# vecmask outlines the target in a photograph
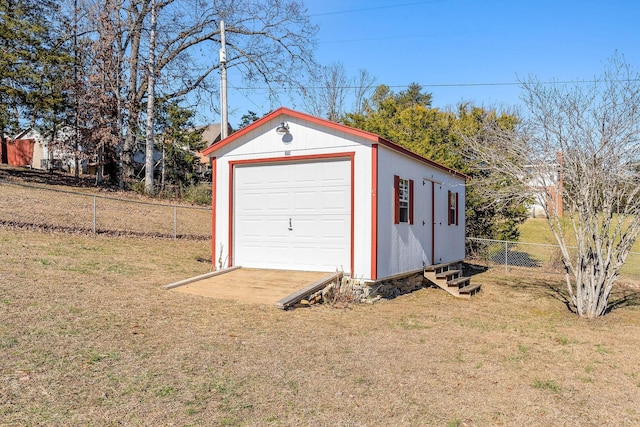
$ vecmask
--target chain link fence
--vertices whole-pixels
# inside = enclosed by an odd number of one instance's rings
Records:
[[[176,204],[152,203],[140,200],[120,198],[80,191],[68,191],[0,180],[0,224],[21,228],[36,228],[55,231],[117,235],[143,236],[167,238],[211,239],[211,208]]]
[[[466,241],[466,257],[469,262],[486,267],[503,268],[505,272],[512,272],[518,268],[537,269],[546,273],[557,274],[564,273],[561,251],[558,245],[535,243],[506,241],[487,239],[474,238],[468,237]],[[640,280],[640,252],[630,252],[621,271],[621,279]],[[575,252],[575,247],[569,247],[570,252]]]

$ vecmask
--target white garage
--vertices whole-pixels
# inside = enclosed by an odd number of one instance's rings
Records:
[[[464,231],[465,175],[411,152],[377,135],[285,108],[280,108],[203,151],[212,160],[212,261],[216,269],[237,266],[270,269],[323,271],[332,272],[338,270],[371,281],[419,269],[426,265],[457,261],[464,258]]]

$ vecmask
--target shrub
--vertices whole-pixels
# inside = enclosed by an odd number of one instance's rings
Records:
[[[207,183],[201,183],[197,185],[191,185],[186,188],[184,194],[184,200],[191,203],[195,204],[204,205],[210,205],[212,196],[211,185]]]

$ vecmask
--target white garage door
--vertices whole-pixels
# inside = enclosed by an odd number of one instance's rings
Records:
[[[334,271],[338,268],[348,271],[350,267],[351,201],[351,166],[349,160],[328,160],[309,162],[291,162],[251,165],[236,165],[234,172],[234,264],[246,267],[322,271]]]

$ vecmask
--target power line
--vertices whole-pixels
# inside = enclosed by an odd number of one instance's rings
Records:
[[[230,87],[235,90],[235,92],[239,94],[245,98],[245,99],[251,103],[256,107],[259,109],[264,109],[264,106],[260,105],[259,105],[251,98],[250,98],[241,91],[240,89],[244,89],[246,90],[248,88],[240,88],[229,84]]]
[[[425,4],[442,2],[446,0],[429,0],[427,1],[422,1],[409,3],[397,4],[383,6],[355,9],[339,11],[321,13],[309,15],[310,17],[334,15],[352,13],[356,13],[368,11],[385,9],[396,8]]]
[[[434,37],[439,34],[426,34],[424,35],[402,35],[396,36],[378,37],[355,39],[331,40],[318,42],[318,44],[331,44],[354,43],[362,42],[381,41],[387,40],[410,39],[425,38],[430,37]]]
[[[481,82],[477,83],[438,83],[422,84],[418,83],[419,87],[426,88],[453,87],[479,87],[512,86],[519,86],[523,84],[523,82]],[[536,82],[537,84],[550,85],[573,84],[580,84],[599,83],[602,81],[596,80],[572,80],[556,81],[553,80],[549,81],[544,81]],[[273,88],[265,87],[234,87],[234,89],[243,90],[273,90]],[[384,85],[392,89],[401,89],[408,88],[410,85]],[[335,86],[339,89],[358,89],[358,86]],[[306,89],[325,89],[325,86],[305,86]],[[638,82],[640,79],[632,79],[624,81],[631,81]]]

